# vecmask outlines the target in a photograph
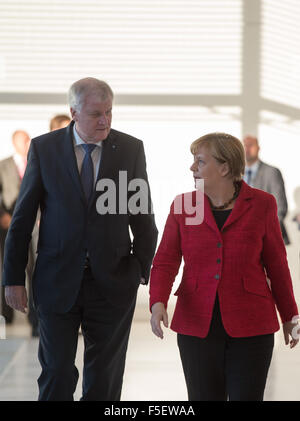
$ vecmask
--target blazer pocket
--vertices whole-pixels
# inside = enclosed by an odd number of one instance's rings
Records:
[[[175,296],[183,295],[192,294],[196,291],[197,284],[196,277],[189,276],[191,277],[185,277],[181,282],[179,286],[175,292],[174,293]]]
[[[250,293],[253,294],[261,296],[266,297],[269,295],[270,290],[268,286],[267,281],[263,279],[258,280],[250,277],[243,277],[243,285],[245,290]]]

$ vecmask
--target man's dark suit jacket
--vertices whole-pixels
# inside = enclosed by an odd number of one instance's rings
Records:
[[[119,306],[125,306],[136,292],[142,276],[148,281],[152,261],[157,241],[157,232],[153,214],[97,214],[96,201],[101,192],[95,191],[92,203],[88,206],[82,188],[73,145],[73,122],[67,127],[38,137],[32,140],[28,156],[28,162],[6,241],[4,262],[3,285],[24,285],[28,246],[39,206],[41,213],[37,259],[33,279],[33,290],[35,305],[45,311],[67,312],[75,302],[81,285],[86,256],[88,252],[92,272],[105,297]],[[127,171],[128,184],[134,178],[144,179],[148,184],[144,151],[142,141],[112,129],[107,139],[103,141],[102,153],[98,179],[107,178],[114,180],[118,190],[119,171]],[[151,202],[149,189],[149,209]],[[131,238],[129,228],[132,232],[133,242]]]

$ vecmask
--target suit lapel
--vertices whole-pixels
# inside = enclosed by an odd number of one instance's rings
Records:
[[[247,185],[243,180],[240,192],[233,209],[226,221],[222,229],[222,231],[230,225],[236,221],[245,214],[252,205],[251,200],[253,196],[252,189],[252,188]]]
[[[263,165],[262,161],[259,161],[259,163],[256,174],[253,180],[252,181],[251,185],[253,185],[253,187],[257,187],[255,186],[259,185],[259,180],[260,182],[262,171],[263,173]]]
[[[116,133],[111,129],[109,136],[103,142],[101,155],[101,159],[98,173],[97,177],[97,181],[103,178],[111,177],[113,169],[118,168],[117,163],[118,158],[119,160],[119,146]]]
[[[227,227],[239,219],[251,206],[251,199],[253,195],[252,190],[243,180],[241,188],[239,195],[231,212],[221,230],[222,231]],[[219,233],[220,232],[218,228],[213,214],[211,208],[208,197],[205,194],[204,199],[204,222],[208,225],[215,231]]]
[[[209,226],[215,231],[218,233],[219,233],[219,229],[218,228],[213,214],[211,208],[209,200],[206,194],[204,196],[204,222]]]
[[[73,120],[65,130],[65,135],[61,147],[61,155],[65,166],[70,175],[74,185],[85,205],[87,204],[82,187],[80,176],[78,169],[76,157],[74,149],[73,130],[74,123]],[[108,137],[103,141],[101,155],[101,159],[97,176],[96,183],[102,178],[112,178],[114,169],[119,168],[117,163],[120,156],[120,150],[116,133],[112,129]],[[96,189],[94,189],[94,194],[89,204],[89,208],[93,204],[96,198]]]
[[[63,162],[72,179],[74,186],[80,195],[82,200],[86,205],[86,200],[84,194],[81,183],[80,176],[78,169],[76,157],[74,149],[73,134],[73,128],[74,122],[72,121],[69,126],[65,130],[65,136],[62,143],[62,151],[61,149],[62,154]]]
[[[120,149],[116,133],[111,129],[109,136],[103,141],[99,169],[96,180],[93,196],[89,204],[89,208],[93,206],[98,196],[96,189],[97,182],[101,179],[108,178],[112,179],[118,175],[115,171],[120,169],[118,163],[120,156]]]

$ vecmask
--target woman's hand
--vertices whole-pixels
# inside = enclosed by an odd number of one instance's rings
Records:
[[[153,333],[160,338],[163,339],[163,331],[161,327],[161,321],[163,321],[164,326],[168,328],[168,315],[165,309],[164,303],[158,302],[154,304],[153,304],[151,309],[152,313],[151,321],[150,321]]]
[[[294,347],[298,344],[300,336],[300,327],[297,322],[299,318],[293,318],[292,321],[286,322],[283,325],[283,330],[285,342],[286,345],[290,344],[290,348]],[[293,337],[292,338],[290,342],[289,340],[290,340],[289,336]]]

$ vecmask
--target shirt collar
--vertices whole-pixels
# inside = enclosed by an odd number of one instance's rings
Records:
[[[259,160],[257,160],[253,165],[249,166],[246,165],[245,168],[245,172],[248,172],[246,171],[251,170],[252,174],[256,172],[258,170],[259,164]]]
[[[79,146],[83,144],[86,144],[79,135],[77,131],[76,132],[75,123],[73,126],[74,145],[75,146]],[[98,141],[100,142],[95,143],[96,146],[102,147],[102,141]]]
[[[19,168],[19,166],[24,164],[24,161],[26,161],[26,157],[25,157],[21,155],[16,152],[13,154],[13,158],[15,163]]]

